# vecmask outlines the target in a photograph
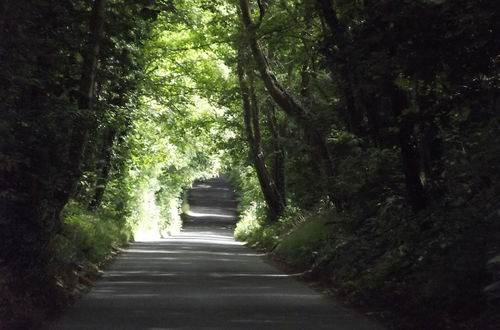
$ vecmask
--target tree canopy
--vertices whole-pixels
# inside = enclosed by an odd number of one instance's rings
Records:
[[[0,5],[0,314],[15,327],[30,327],[37,322],[30,311],[62,305],[78,281],[73,272],[85,262],[102,263],[112,248],[135,238],[160,237],[180,229],[184,195],[195,179],[227,172],[239,192],[240,218],[236,236],[280,255],[333,281],[347,300],[376,305],[402,315],[396,326],[422,328],[426,325],[488,327],[499,306],[500,160],[500,74],[499,3],[494,0],[418,0],[414,1],[270,0],[90,0],[52,1],[4,0]]]

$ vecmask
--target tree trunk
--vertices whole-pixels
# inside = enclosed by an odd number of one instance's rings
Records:
[[[344,102],[344,106],[342,110],[343,120],[348,131],[356,135],[361,136],[366,134],[363,124],[365,111],[365,107],[360,107],[360,103],[356,99],[358,96],[355,89],[354,79],[352,70],[354,66],[350,57],[343,54],[350,41],[345,26],[341,23],[337,17],[337,13],[331,0],[316,0],[317,11],[324,23],[325,29],[324,33],[326,42],[325,53],[329,59],[330,70],[332,74],[339,73],[341,77],[337,77],[337,87]]]
[[[316,0],[317,6],[318,6],[318,10],[324,20],[324,22],[328,27],[330,31],[332,36],[337,33],[344,32],[339,30],[341,27],[340,23],[337,17],[337,14],[333,6],[332,0]]]
[[[248,0],[239,0],[242,13],[243,22],[246,29],[249,34],[249,45],[266,88],[271,96],[280,107],[291,116],[297,120],[301,125],[308,126],[309,115],[305,109],[281,86],[270,67],[266,56],[257,41],[253,31],[252,31],[255,27],[253,23],[252,23]]]
[[[415,120],[403,115],[403,110],[408,109],[408,100],[406,95],[396,86],[391,81],[386,81],[382,95],[387,96],[390,100],[395,117],[401,119],[397,141],[399,147],[401,152],[401,156],[405,177],[408,198],[414,212],[424,209],[427,203],[425,192],[420,177],[420,168],[418,146],[414,133],[415,127]],[[354,103],[355,99],[351,77],[350,69],[353,65],[348,57],[342,55],[342,50],[349,45],[350,40],[345,27],[339,20],[335,9],[331,0],[316,0],[318,11],[329,31],[327,35],[328,49],[338,49],[335,58],[342,59],[343,63],[337,63],[339,67],[338,71],[345,79],[344,84],[341,88],[346,100],[347,112],[347,125],[350,131],[358,135],[363,132],[361,124],[363,113],[367,114],[369,120],[372,127],[372,134],[378,137],[379,114],[366,109],[358,109]],[[332,57],[336,54],[327,54]]]
[[[276,221],[281,215],[284,209],[284,205],[280,196],[276,185],[269,173],[266,167],[263,153],[260,141],[261,141],[259,119],[259,111],[254,88],[252,83],[248,81],[253,79],[246,69],[244,63],[244,59],[241,50],[238,59],[238,74],[243,104],[245,129],[252,159],[263,195],[268,209],[268,217],[270,221]]]
[[[89,204],[89,209],[94,210],[99,207],[102,201],[112,166],[113,156],[113,148],[117,133],[116,129],[109,127],[107,135],[104,140],[101,152],[102,162],[102,167],[99,175],[96,181],[95,186],[95,190],[92,198]]]
[[[83,110],[87,110],[90,109],[92,100],[94,95],[94,90],[97,67],[102,40],[104,32],[105,12],[105,8],[106,0],[95,0],[93,6],[90,21],[90,37],[83,63],[82,68],[82,76],[80,82],[80,86],[79,93],[80,91],[79,108]]]
[[[248,0],[239,0],[243,23],[248,35],[250,49],[257,65],[257,68],[268,92],[273,99],[280,107],[285,112],[298,123],[298,124],[311,139],[314,143],[314,150],[321,164],[320,164],[328,183],[333,179],[333,163],[325,139],[315,126],[309,112],[279,83],[268,62],[268,60],[257,40],[254,32],[255,26],[252,21]]]
[[[282,137],[282,133],[278,121],[276,117],[276,111],[274,105],[271,100],[268,105],[266,113],[267,117],[268,128],[271,134],[273,140],[272,143],[272,159],[271,174],[276,186],[282,204],[286,206],[286,198],[285,175],[285,152],[281,142]]]
[[[425,208],[427,204],[427,200],[424,188],[420,178],[420,169],[418,149],[418,143],[414,134],[415,126],[415,119],[410,115],[403,114],[403,111],[409,107],[407,95],[391,82],[386,82],[385,90],[384,94],[390,97],[392,108],[396,118],[400,120],[398,136],[398,143],[401,153],[401,157],[405,178],[409,202],[414,212],[417,212]]]
[[[75,190],[78,180],[81,176],[81,162],[87,141],[88,141],[88,135],[93,123],[92,102],[94,97],[95,82],[97,70],[97,65],[99,57],[101,44],[104,33],[105,5],[107,0],[95,0],[93,6],[89,24],[90,35],[88,44],[84,54],[84,60],[82,66],[82,74],[80,82],[78,105],[82,117],[75,121],[74,127],[71,136],[69,148],[68,171],[68,176],[69,180],[65,191],[62,192],[62,201],[64,204]]]

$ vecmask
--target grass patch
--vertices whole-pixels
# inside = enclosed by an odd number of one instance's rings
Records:
[[[321,214],[316,217],[307,218],[304,222],[299,224],[286,234],[281,236],[278,244],[273,251],[273,254],[287,263],[300,268],[305,269],[312,267],[319,252],[325,241],[328,237],[330,216],[326,214]]]
[[[120,220],[104,210],[90,211],[71,200],[66,206],[61,214],[62,224],[62,230],[53,239],[51,243],[52,259],[48,266],[48,270],[58,287],[62,289],[71,300],[87,290],[100,275],[100,267],[114,256],[117,252],[119,247],[123,246],[133,239],[132,232],[128,226],[120,222]]]
[[[273,224],[263,224],[259,220],[255,209],[250,208],[243,212],[240,220],[237,225],[235,232],[235,238],[240,241],[244,241],[253,246],[263,249],[268,252],[272,252],[273,256],[278,258],[289,265],[303,269],[307,269],[313,266],[317,257],[329,236],[332,218],[336,215],[332,212],[325,211],[320,208],[319,210],[307,212],[297,212],[297,210],[290,210],[277,222]]]
[[[258,216],[257,205],[255,204],[250,206],[241,212],[240,217],[235,229],[234,236],[236,240],[246,242],[250,245],[256,247],[269,251],[273,249],[277,244],[279,240],[281,229],[281,227],[279,223],[272,225],[263,225]]]
[[[87,261],[97,264],[104,262],[112,250],[117,247],[126,243],[132,239],[132,235],[131,231],[120,223],[110,215],[108,215],[103,211],[89,211],[83,208],[74,202],[70,202],[65,208],[62,213],[63,223],[63,229],[61,233],[56,236],[53,242],[55,255],[63,266],[74,264],[79,264],[80,262]]]

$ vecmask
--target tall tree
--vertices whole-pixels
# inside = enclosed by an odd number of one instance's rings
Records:
[[[334,165],[325,138],[320,130],[315,125],[309,110],[304,107],[287,90],[278,80],[269,64],[269,61],[258,41],[256,31],[259,25],[253,22],[249,2],[248,0],[239,0],[239,6],[243,24],[245,28],[247,40],[258,70],[266,88],[269,94],[272,98],[280,107],[286,113],[297,122],[311,142],[312,147],[323,171],[325,177],[328,183],[333,179],[334,169]],[[260,21],[262,21],[265,12],[260,5]],[[331,198],[335,200],[332,193]]]
[[[67,191],[62,193],[63,198],[61,207],[65,205],[67,200],[74,191],[78,180],[81,175],[81,162],[91,128],[96,116],[93,112],[93,107],[92,103],[94,98],[97,69],[104,32],[106,0],[94,0],[91,14],[89,22],[89,39],[83,55],[82,73],[80,81],[78,104],[81,114],[75,124],[72,133],[69,151],[68,168],[68,184]]]
[[[261,142],[261,136],[259,118],[259,106],[255,92],[253,75],[247,67],[243,51],[240,50],[238,56],[238,76],[243,104],[245,128],[252,159],[268,209],[268,216],[270,221],[276,221],[281,216],[284,209],[284,197],[279,190],[274,179],[270,174],[266,166],[264,154]]]

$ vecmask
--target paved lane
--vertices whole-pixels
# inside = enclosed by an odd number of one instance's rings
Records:
[[[303,329],[380,329],[361,316],[350,312],[340,307],[329,298],[322,295],[268,264],[254,251],[233,240],[232,235],[235,219],[235,204],[232,192],[227,184],[220,178],[197,183],[190,193],[191,213],[181,234],[160,241],[135,243],[112,264],[90,293],[78,302],[53,329]]]

